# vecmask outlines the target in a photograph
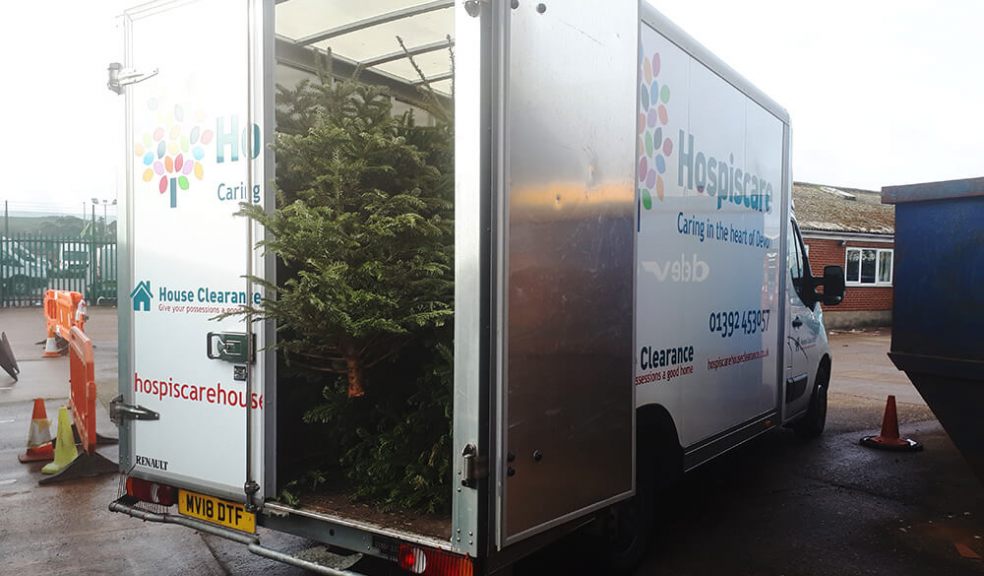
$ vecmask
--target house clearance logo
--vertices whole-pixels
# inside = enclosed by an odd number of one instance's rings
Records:
[[[640,49],[640,109],[637,128],[638,136],[637,148],[639,156],[638,163],[639,195],[642,207],[648,210],[652,209],[654,194],[661,202],[664,197],[665,186],[663,176],[666,169],[666,161],[673,151],[673,143],[669,137],[664,135],[664,129],[669,119],[667,106],[670,99],[670,89],[668,85],[660,83],[659,78],[661,66],[660,54],[656,52],[649,58]]]
[[[141,179],[146,182],[156,181],[159,194],[169,193],[170,207],[174,209],[177,205],[177,189],[187,190],[191,187],[191,176],[200,181],[204,176],[204,167],[202,161],[205,155],[205,146],[211,142],[214,135],[212,130],[204,129],[190,121],[181,105],[165,110],[155,97],[147,102],[148,111],[157,115],[157,126],[152,132],[144,133],[141,141],[134,146],[134,154],[140,158],[144,167]]]
[[[150,281],[146,280],[138,283],[131,292],[130,295],[133,311],[150,311],[152,296]]]

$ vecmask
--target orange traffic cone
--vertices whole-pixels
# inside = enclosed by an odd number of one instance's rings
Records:
[[[47,417],[45,405],[43,399],[34,399],[34,405],[27,444],[26,453],[18,455],[18,460],[23,463],[46,461],[52,460],[54,456],[54,450],[50,430],[50,422]]]
[[[60,348],[57,337],[53,334],[49,334],[45,341],[45,346],[43,354],[43,358],[52,358],[61,356],[66,349],[61,347]]]
[[[912,439],[899,437],[898,421],[895,395],[888,395],[880,436],[865,436],[860,441],[861,445],[872,448],[896,451],[917,451],[923,448],[921,444]]]

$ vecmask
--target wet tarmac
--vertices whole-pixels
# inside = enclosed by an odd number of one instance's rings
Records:
[[[664,496],[658,515],[659,534],[637,575],[819,576],[846,575],[912,576],[984,574],[984,487],[977,480],[907,378],[893,366],[886,355],[890,341],[889,331],[833,334],[830,341],[834,357],[826,433],[817,441],[802,442],[790,430],[776,430],[689,474],[682,485]],[[926,448],[920,453],[877,452],[858,445],[861,436],[878,432],[888,393],[897,396],[902,435],[918,439]],[[577,540],[557,545],[537,559],[532,573],[543,572],[549,567],[567,575],[598,573],[584,568]]]
[[[637,574],[696,575],[955,575],[984,573],[984,491],[908,380],[886,359],[889,337],[884,333],[833,334],[834,361],[827,432],[819,441],[803,443],[787,430],[776,431],[688,475],[684,484],[661,501],[658,538]],[[41,360],[41,347],[33,344],[44,337],[40,309],[0,310],[0,330],[7,331],[22,371],[17,384],[0,372],[0,575],[101,574],[213,574],[281,576],[303,574],[299,570],[253,556],[240,545],[175,526],[155,525],[106,511],[119,492],[115,474],[50,486],[37,486],[41,464],[22,465],[15,458],[24,448],[33,397],[44,397],[52,421],[68,396],[66,358]],[[98,395],[104,407],[116,393],[115,309],[94,309],[87,330],[96,345]],[[878,431],[886,394],[897,395],[903,433],[917,438],[926,445],[923,453],[897,454],[871,451],[858,446],[860,436]],[[582,540],[574,539],[549,548],[528,564],[537,572],[555,574],[599,573],[588,566]],[[262,531],[265,545],[291,551],[309,548],[314,543]],[[104,411],[100,408],[100,432],[116,434]],[[100,449],[115,460],[114,446]]]
[[[67,574],[132,575],[242,575],[289,576],[305,572],[251,555],[240,545],[201,535],[189,529],[144,522],[108,511],[108,504],[119,495],[118,475],[113,474],[39,487],[43,463],[20,464],[16,456],[24,451],[35,396],[44,398],[54,437],[59,406],[66,405],[68,396],[68,357],[42,359],[43,347],[34,343],[44,340],[45,332],[41,308],[0,310],[0,330],[6,331],[21,370],[19,381],[14,382],[4,373],[0,373],[0,575],[18,576]],[[85,328],[95,347],[98,431],[108,436],[117,435],[105,409],[117,390],[116,310],[112,308],[90,308],[90,320]],[[268,533],[270,544],[294,551],[311,545],[307,541]],[[116,462],[116,446],[100,447],[99,452]]]

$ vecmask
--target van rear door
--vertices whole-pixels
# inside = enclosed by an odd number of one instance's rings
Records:
[[[501,162],[503,193],[501,240],[500,392],[499,490],[498,545],[506,546],[632,495],[634,487],[634,430],[633,341],[636,84],[638,37],[638,5],[632,2],[607,3],[579,0],[553,3],[489,3],[507,23],[504,96],[505,147]]]
[[[147,3],[124,13],[121,20],[125,41],[125,57],[114,78],[111,65],[110,88],[126,96],[126,197],[120,211],[119,242],[119,393],[115,413],[120,424],[120,463],[123,473],[242,502],[247,481],[263,482],[263,413],[269,408],[264,395],[264,358],[254,352],[264,348],[264,335],[246,324],[240,311],[262,299],[262,288],[247,279],[248,274],[263,275],[263,261],[250,249],[261,233],[245,218],[237,215],[241,203],[264,203],[266,188],[261,163],[263,110],[261,33],[264,19],[261,0],[232,3],[212,0]]]

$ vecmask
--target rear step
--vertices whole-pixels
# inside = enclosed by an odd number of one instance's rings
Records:
[[[191,518],[174,514],[149,512],[135,506],[137,500],[129,496],[123,496],[109,505],[109,511],[125,514],[145,521],[186,526],[204,533],[224,538],[245,545],[250,552],[257,555],[328,576],[365,576],[361,573],[345,570],[332,568],[297,557],[264,547],[260,542],[258,535],[252,535],[216,526]]]

